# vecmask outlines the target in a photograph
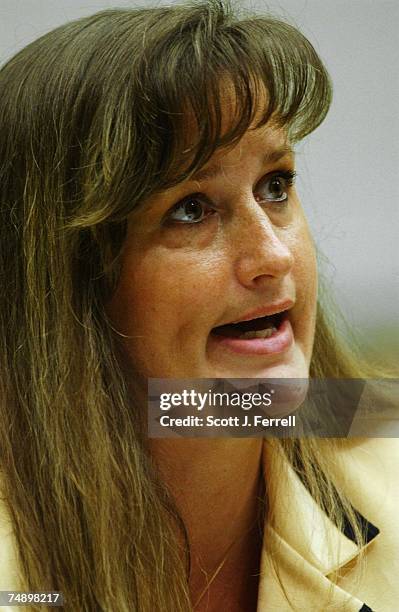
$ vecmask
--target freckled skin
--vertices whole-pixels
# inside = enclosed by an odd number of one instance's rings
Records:
[[[288,204],[283,208],[280,203],[259,202],[258,194],[260,182],[267,175],[294,168],[294,160],[289,153],[277,162],[264,164],[264,154],[287,144],[284,132],[267,127],[248,131],[237,145],[226,151],[217,151],[210,163],[219,163],[221,170],[220,175],[197,182],[188,181],[151,198],[140,213],[132,215],[123,256],[120,282],[109,306],[109,312],[116,328],[128,337],[125,342],[129,356],[138,373],[146,377],[200,378],[225,377],[307,377],[314,337],[317,294],[317,273],[314,247],[301,206],[293,186],[288,188]],[[290,316],[295,342],[288,351],[279,355],[239,355],[220,347],[210,336],[211,328],[239,319],[251,310],[280,301],[286,298],[296,300]],[[201,223],[189,224],[164,224],[165,214],[179,201],[190,193],[204,193],[216,211]]]

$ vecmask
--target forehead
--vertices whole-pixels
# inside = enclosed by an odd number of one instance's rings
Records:
[[[207,99],[207,115],[210,121],[220,133],[222,138],[237,125],[240,119],[248,115],[249,122],[248,125],[255,125],[260,123],[265,115],[269,104],[269,95],[264,84],[254,79],[251,80],[250,91],[239,91],[229,77],[222,77],[216,92]],[[199,123],[205,118],[196,115],[196,109],[188,105],[183,105],[183,127],[189,137],[198,134],[203,126]]]
[[[268,125],[259,128],[251,127],[236,144],[217,150],[208,162],[201,168],[190,176],[190,180],[199,182],[211,179],[217,176],[226,165],[232,164],[236,164],[248,157],[255,157],[262,160],[262,165],[266,165],[276,163],[284,157],[294,155],[293,148],[289,142],[286,130]]]
[[[208,101],[208,111],[206,126],[201,116],[196,114],[195,107],[184,107],[180,124],[179,150],[175,158],[175,167],[178,174],[178,169],[193,166],[190,176],[197,176],[205,173],[209,175],[208,164],[220,161],[231,149],[235,149],[240,143],[263,139],[266,147],[274,148],[289,147],[287,133],[281,127],[276,118],[272,116],[265,125],[265,119],[268,109],[269,97],[265,86],[254,81],[251,87],[252,95],[239,94],[236,88],[228,79],[222,79],[218,91],[217,99]],[[198,157],[199,163],[194,163]]]

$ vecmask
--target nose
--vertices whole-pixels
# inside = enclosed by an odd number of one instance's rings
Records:
[[[236,216],[237,232],[232,243],[235,249],[235,273],[240,284],[248,288],[255,288],[274,279],[281,279],[289,273],[294,263],[294,257],[289,245],[289,228],[283,227],[276,227],[270,220],[267,214],[257,202],[253,201],[251,206],[246,208],[246,212]]]

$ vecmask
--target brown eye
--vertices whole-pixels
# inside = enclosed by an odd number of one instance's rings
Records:
[[[190,224],[199,223],[205,219],[208,216],[214,212],[213,210],[203,197],[199,196],[190,196],[174,206],[167,216],[167,221]]]
[[[274,197],[274,199],[279,200],[281,200],[286,199],[287,195],[285,191],[284,192],[285,186],[280,177],[274,177],[274,178],[270,180],[270,186],[269,188],[271,193]]]
[[[256,190],[255,196],[258,201],[281,202],[285,202],[288,198],[288,193],[289,187],[293,185],[295,177],[295,172],[290,171],[271,176],[260,182]]]

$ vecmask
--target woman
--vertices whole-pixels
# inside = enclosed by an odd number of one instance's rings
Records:
[[[3,503],[1,589],[62,592],[66,610],[98,611],[279,610],[392,610],[399,595],[394,584],[393,516],[387,505],[378,513],[369,499],[370,491],[353,484],[362,472],[370,441],[354,447],[331,440],[292,439],[264,443],[261,439],[217,440],[148,440],[146,432],[146,384],[149,377],[175,378],[238,377],[366,377],[372,372],[340,344],[317,303],[317,274],[313,244],[294,188],[294,144],[321,124],[331,102],[329,76],[309,42],[295,29],[270,17],[237,18],[222,2],[137,10],[109,10],[61,27],[23,49],[0,72],[2,278],[1,335],[2,436],[0,461]],[[231,325],[281,312],[277,330],[265,330],[261,338],[231,336]],[[394,483],[380,478],[379,467],[370,462],[366,475],[377,476],[379,493],[391,495]],[[380,442],[373,451],[384,459],[386,446]],[[384,560],[380,582],[376,584],[375,571]]]

